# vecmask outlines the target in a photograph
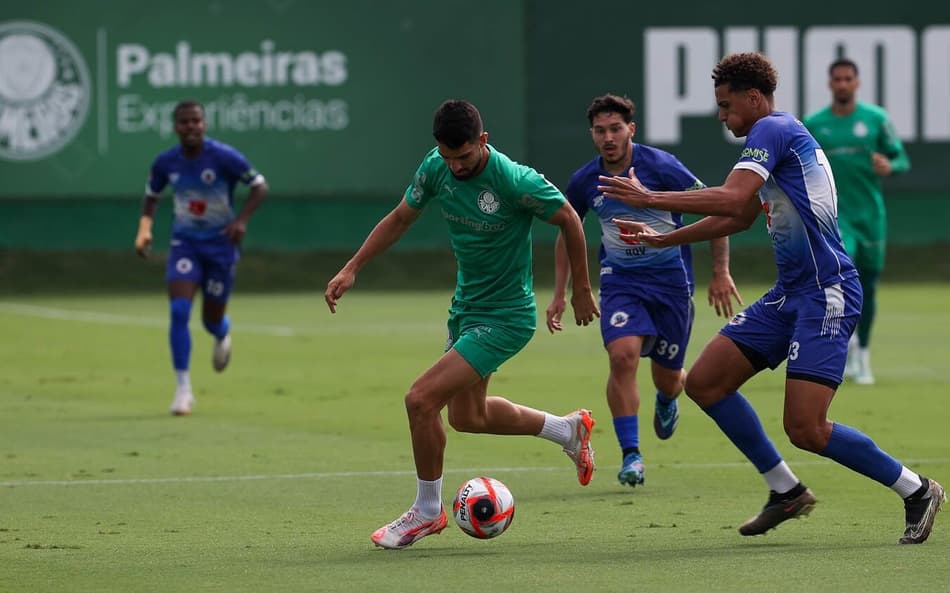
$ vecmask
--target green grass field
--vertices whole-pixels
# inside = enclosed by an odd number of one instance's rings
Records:
[[[820,500],[813,514],[756,539],[739,537],[735,527],[759,508],[767,495],[763,481],[704,414],[684,397],[679,430],[673,440],[661,442],[651,433],[652,396],[644,398],[641,442],[647,466],[647,484],[633,491],[615,483],[620,457],[603,394],[607,363],[596,328],[570,327],[555,337],[540,329],[532,343],[493,378],[493,392],[558,414],[589,406],[599,421],[593,436],[600,468],[589,488],[578,487],[572,465],[556,446],[540,438],[448,434],[444,499],[448,505],[458,483],[483,473],[504,480],[515,494],[517,513],[509,531],[494,541],[474,541],[454,526],[399,552],[374,549],[368,534],[406,509],[416,493],[402,396],[413,379],[442,353],[447,292],[361,292],[357,286],[331,317],[318,293],[251,295],[238,291],[231,303],[235,350],[232,366],[220,376],[210,369],[211,340],[193,318],[193,376],[197,405],[191,417],[174,418],[166,413],[174,390],[166,341],[166,304],[160,291],[146,296],[3,297],[0,305],[0,592],[187,592],[562,591],[891,593],[895,591],[947,591],[950,580],[950,515],[942,512],[931,540],[921,546],[898,546],[904,507],[890,490],[788,444],[781,430],[782,371],[761,374],[744,389],[782,453]],[[860,428],[908,465],[950,486],[946,404],[950,285],[884,285],[874,347],[876,386],[843,385],[832,408],[832,417]],[[690,360],[720,326],[700,295]],[[765,287],[740,286],[748,303]],[[542,312],[550,293],[538,293]],[[640,388],[652,394],[644,371]]]

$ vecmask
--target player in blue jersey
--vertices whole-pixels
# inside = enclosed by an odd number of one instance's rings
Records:
[[[375,545],[391,549],[404,548],[447,527],[447,518],[441,498],[446,435],[440,411],[447,407],[448,424],[460,432],[536,436],[559,444],[573,461],[581,486],[590,483],[595,464],[590,439],[594,421],[588,410],[580,410],[562,417],[521,405],[488,392],[489,381],[497,369],[527,344],[535,332],[537,318],[532,269],[532,224],[537,218],[559,227],[564,236],[573,277],[572,303],[577,325],[588,325],[598,313],[588,275],[585,238],[582,223],[559,190],[535,170],[512,160],[487,143],[488,136],[476,107],[465,100],[448,100],[440,106],[433,117],[433,132],[437,145],[426,155],[398,205],[375,226],[356,253],[329,282],[324,296],[330,311],[335,313],[339,299],[353,286],[359,269],[398,240],[419,217],[425,207],[432,205],[445,220],[458,267],[456,289],[449,309],[448,338],[444,355],[414,381],[405,398],[417,478],[417,497],[408,511],[370,535]]]
[[[597,216],[601,227],[600,264],[601,333],[610,364],[606,393],[622,455],[619,483],[634,486],[644,483],[645,471],[639,440],[638,416],[640,401],[637,379],[639,357],[650,357],[656,396],[653,425],[659,439],[671,438],[679,418],[676,399],[684,388],[684,361],[693,320],[693,276],[690,245],[656,249],[623,232],[612,220],[616,217],[648,223],[652,228],[670,231],[683,226],[681,214],[662,210],[635,208],[620,201],[605,198],[597,188],[599,175],[625,175],[633,165],[642,183],[651,189],[679,191],[704,187],[703,183],[674,156],[654,147],[632,142],[637,127],[633,120],[635,106],[629,98],[609,94],[595,98],[587,110],[592,139],[599,155],[572,174],[565,191],[567,198],[582,219],[590,212]],[[720,315],[732,317],[732,297],[742,302],[729,271],[727,237],[710,240],[713,268],[707,299]],[[560,331],[569,273],[562,237],[558,236],[555,249],[555,287],[552,301],[547,310],[547,327],[551,332]]]
[[[755,411],[737,390],[760,370],[776,367],[787,359],[783,428],[795,446],[833,460],[894,490],[905,502],[905,529],[899,540],[901,544],[920,544],[930,536],[936,513],[947,498],[940,484],[907,468],[855,428],[828,419],[827,412],[843,376],[849,339],[861,314],[862,292],[854,265],[844,249],[836,221],[837,198],[833,174],[822,149],[800,121],[773,108],[777,74],[769,59],[757,52],[726,55],[712,71],[719,118],[736,137],[746,137],[740,157],[722,186],[682,192],[654,192],[641,184],[633,167],[629,177],[601,177],[601,192],[637,207],[662,209],[707,215],[700,221],[670,232],[659,232],[642,223],[617,220],[620,225],[651,246],[671,246],[728,235],[748,228],[764,209],[778,269],[778,281],[762,298],[732,319],[706,346],[687,375],[685,390],[756,467],[770,487],[769,498],[761,512],[740,526],[741,535],[759,535],[787,520],[808,514],[817,501],[812,492],[799,481],[765,434]]]
[[[207,137],[203,105],[193,101],[181,101],[174,110],[175,130],[181,144],[159,154],[152,165],[145,192],[135,248],[139,255],[147,257],[152,244],[152,226],[159,196],[166,186],[172,186],[174,219],[166,275],[170,305],[170,345],[177,384],[171,410],[174,415],[190,415],[194,402],[189,373],[191,338],[188,326],[193,298],[200,287],[202,294],[202,320],[205,328],[214,337],[213,368],[220,372],[227,366],[231,354],[230,321],[225,311],[233,283],[240,243],[244,236],[249,218],[265,198],[268,190],[264,177],[253,168],[242,154],[230,146]],[[234,187],[239,182],[249,185],[250,191],[239,213],[234,214]]]

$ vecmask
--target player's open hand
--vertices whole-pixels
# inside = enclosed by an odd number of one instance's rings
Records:
[[[715,308],[716,315],[726,318],[730,318],[734,315],[733,298],[739,306],[745,305],[739,293],[729,272],[719,272],[712,275],[708,289],[708,303]]]
[[[594,319],[600,317],[600,312],[592,292],[588,286],[587,290],[575,288],[572,293],[571,303],[574,313],[576,324],[586,326],[593,322]]]
[[[546,311],[546,323],[547,327],[552,334],[556,331],[561,331],[562,329],[561,320],[566,307],[566,303],[564,297],[554,297],[551,302]]]
[[[620,230],[621,238],[643,243],[653,246],[661,246],[664,235],[659,233],[643,222],[614,218],[610,219]]]
[[[344,269],[339,272],[329,281],[325,294],[325,300],[331,313],[335,313],[337,302],[342,296],[355,282],[355,274]]]
[[[605,197],[623,202],[634,207],[645,207],[648,205],[649,191],[640,181],[636,176],[634,168],[630,167],[628,177],[620,176],[598,176],[599,184],[597,188]]]

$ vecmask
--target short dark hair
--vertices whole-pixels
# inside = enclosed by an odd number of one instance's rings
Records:
[[[756,89],[766,96],[771,98],[777,87],[777,72],[770,60],[764,54],[757,52],[727,54],[714,68],[712,75],[716,87],[727,83],[730,91],[740,91]]]
[[[438,142],[452,149],[456,149],[467,143],[476,141],[483,132],[483,122],[478,110],[470,101],[451,99],[443,102],[434,114],[433,123],[433,135]]]
[[[627,124],[632,122],[636,107],[633,101],[625,96],[620,96],[612,94],[607,94],[594,98],[587,111],[587,116],[591,126],[595,117],[602,113],[618,113]]]
[[[196,108],[200,110],[203,118],[205,111],[203,104],[195,100],[188,100],[183,100],[177,103],[173,111],[173,117],[177,120],[178,115],[182,110],[192,108]]]
[[[846,58],[839,58],[832,62],[829,67],[828,72],[829,76],[831,76],[835,68],[840,67],[848,67],[852,69],[856,77],[859,73],[857,64],[853,60]]]

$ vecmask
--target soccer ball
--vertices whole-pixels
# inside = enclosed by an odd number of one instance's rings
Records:
[[[457,524],[466,534],[479,539],[490,539],[502,534],[510,525],[514,516],[514,501],[513,496],[507,486],[498,480],[490,477],[476,477],[467,481],[460,486],[453,504],[453,515]]]

